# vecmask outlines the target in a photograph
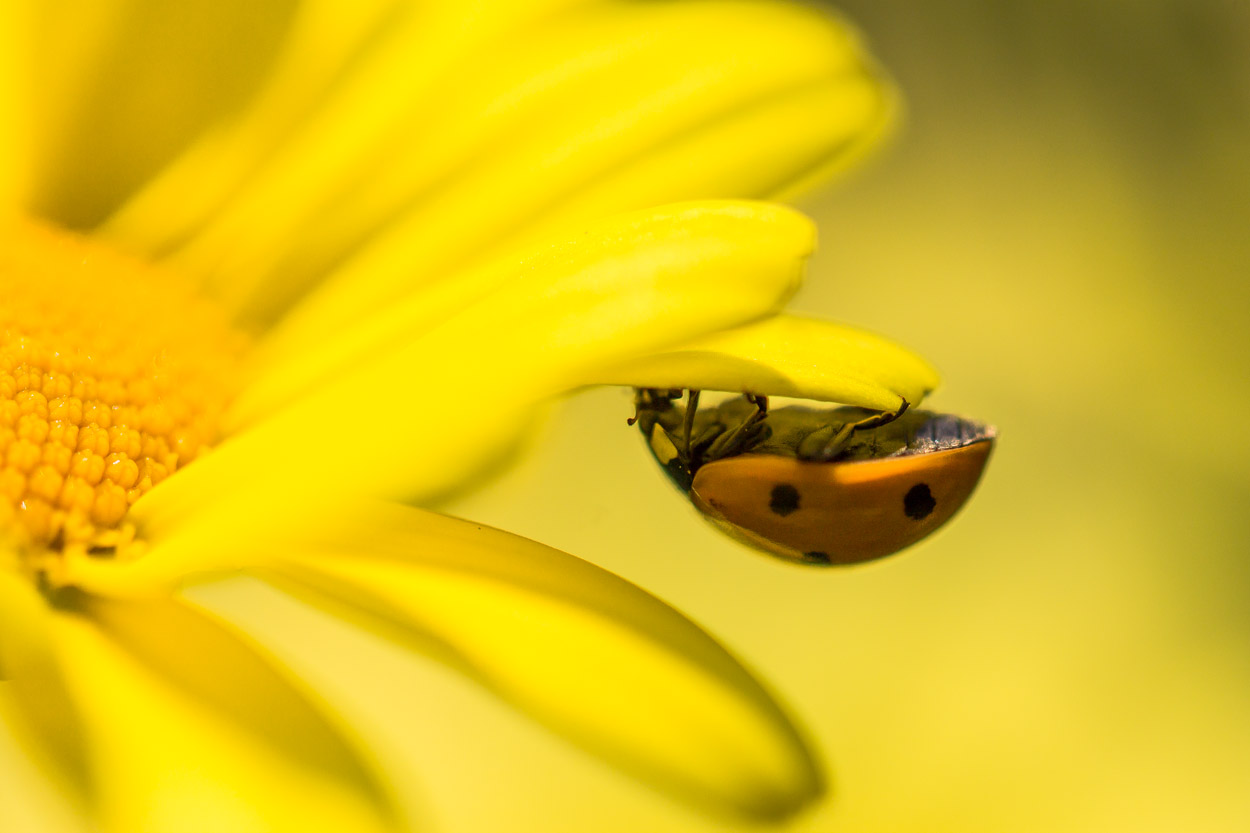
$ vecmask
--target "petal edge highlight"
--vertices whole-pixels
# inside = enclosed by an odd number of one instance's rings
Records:
[[[378,506],[356,522],[367,520],[369,532],[320,541],[316,554],[276,563],[274,581],[316,605],[356,620],[383,635],[447,660],[543,723],[646,780],[696,804],[760,821],[789,817],[823,792],[823,779],[800,734],[776,702],[723,647],[679,612],[633,585],[589,563],[524,538],[473,523],[399,506]]]
[[[882,410],[897,408],[903,398],[914,407],[940,382],[936,371],[920,357],[882,337],[837,323],[793,316],[781,315],[691,341],[679,347],[628,361],[593,381],[602,383],[665,389],[699,389],[743,392],[835,402]]]

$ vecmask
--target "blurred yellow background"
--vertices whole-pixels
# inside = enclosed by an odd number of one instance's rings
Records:
[[[1226,831],[1250,829],[1250,444],[1246,439],[1250,342],[1250,6],[1176,0],[886,3],[850,0],[839,7],[857,23],[906,94],[906,117],[895,142],[866,170],[804,205],[820,222],[823,245],[795,309],[859,324],[893,336],[939,365],[945,384],[929,405],[997,422],[1002,438],[979,493],[949,529],[894,560],[844,571],[804,570],[768,560],[718,536],[666,483],[624,421],[630,410],[626,393],[603,389],[576,397],[557,412],[534,453],[501,481],[450,509],[557,546],[615,570],[688,612],[756,668],[807,725],[836,779],[832,798],[793,826],[802,831]],[[721,830],[613,777],[606,768],[479,702],[484,718],[462,716],[463,769],[486,755],[481,807],[440,812],[450,826],[521,830]]]

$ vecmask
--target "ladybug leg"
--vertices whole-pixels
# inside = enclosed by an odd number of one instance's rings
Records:
[[[824,462],[832,461],[845,447],[855,432],[878,428],[896,420],[909,408],[909,402],[902,398],[902,405],[895,411],[884,411],[858,421],[845,423],[835,430],[830,426],[831,436],[823,443],[814,447],[817,435],[823,433],[824,429],[819,429],[806,437],[799,446],[800,455],[802,459]]]
[[[705,426],[699,433],[695,434],[695,422],[701,391],[691,389],[689,393],[683,421],[680,447],[692,473],[706,460],[706,449],[726,430],[722,423],[714,422]]]
[[[691,447],[691,441],[695,418],[701,391],[693,389],[689,391],[683,423],[683,434],[684,446],[688,451]]]
[[[657,426],[662,430],[676,455],[675,460],[692,474],[706,462],[741,453],[765,439],[771,432],[765,421],[768,414],[768,398],[746,393],[745,400],[756,408],[753,413],[731,429],[719,418],[698,419],[701,391],[692,389],[688,393],[678,390],[669,391],[638,389],[635,399],[635,414],[630,423],[638,424],[650,438]],[[673,404],[684,395],[687,399],[684,412]]]
[[[706,454],[707,459],[714,460],[742,453],[758,444],[769,436],[771,430],[765,423],[768,413],[768,401],[766,396],[758,396],[751,394],[745,394],[746,400],[756,407],[755,411],[731,430],[720,434],[708,448]]]
[[[889,423],[897,419],[905,413],[911,405],[905,398],[902,398],[902,404],[896,411],[885,411],[854,423],[852,423],[854,431],[863,430],[880,427]]]
[[[857,423],[844,423],[836,431],[832,431],[830,438],[813,451],[807,451],[806,458],[818,461],[825,462],[832,460],[842,451],[856,429]]]
[[[661,428],[676,452],[676,459],[692,473],[697,466],[698,449],[712,441],[722,428],[715,424],[706,427],[701,434],[695,436],[694,429],[700,391],[690,390],[686,407],[679,417],[673,402],[685,395],[685,391],[639,391],[647,396],[635,416],[635,420],[641,419],[643,429],[652,428],[657,425]],[[663,417],[656,414],[650,400],[658,395],[663,401]]]

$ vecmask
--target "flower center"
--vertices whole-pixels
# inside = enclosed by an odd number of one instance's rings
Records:
[[[31,559],[71,549],[106,553],[126,544],[133,536],[125,521],[128,509],[139,497],[204,452],[217,437],[219,418],[229,399],[244,339],[229,327],[225,317],[176,276],[118,254],[98,243],[27,222],[0,227],[0,539],[0,548]]]

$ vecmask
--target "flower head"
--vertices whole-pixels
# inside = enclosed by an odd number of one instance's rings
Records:
[[[880,408],[917,400],[936,382],[924,362],[878,339],[831,325],[766,318],[792,294],[814,240],[810,223],[788,208],[727,198],[783,196],[845,163],[882,127],[890,98],[844,27],[807,10],[761,3],[302,3],[256,12],[210,3],[198,22],[179,4],[104,2],[61,28],[33,7],[0,29],[18,38],[0,88],[4,221],[0,264],[0,670],[5,718],[29,753],[91,823],[113,830],[224,829],[393,829],[412,808],[391,794],[368,746],[275,650],[197,601],[189,589],[216,576],[244,573],[450,663],[543,722],[629,771],[697,803],[757,818],[785,818],[821,792],[822,775],[790,719],[749,673],[693,622],[624,580],[537,543],[416,508],[472,481],[511,448],[544,400],[585,383],[793,392]],[[38,77],[35,54],[57,47],[50,78]],[[815,368],[807,351],[839,347]],[[440,404],[454,394],[468,403],[450,412]]]

